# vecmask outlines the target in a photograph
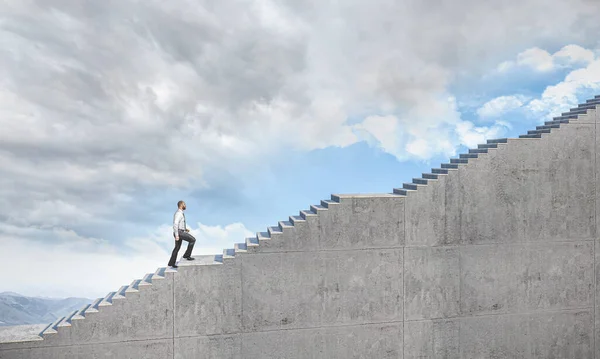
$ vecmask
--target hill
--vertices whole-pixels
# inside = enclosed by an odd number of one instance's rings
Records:
[[[85,298],[66,298],[62,299],[52,298],[30,297],[11,292],[2,292],[0,295],[0,326],[7,326],[44,323],[52,322],[58,318],[64,316],[88,303],[93,301]]]

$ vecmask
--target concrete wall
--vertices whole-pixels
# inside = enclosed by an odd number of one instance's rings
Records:
[[[326,208],[315,208],[318,213],[261,239],[260,245],[221,263],[197,261],[180,266],[179,270],[112,304],[39,341],[0,343],[0,358],[324,358],[600,358],[595,311],[598,306],[596,278],[597,179],[596,152],[598,115],[595,110],[539,139],[514,139],[407,195],[341,196]]]

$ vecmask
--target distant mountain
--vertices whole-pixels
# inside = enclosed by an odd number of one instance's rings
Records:
[[[8,326],[30,324],[39,324],[50,323],[63,316],[65,316],[89,303],[94,300],[83,298],[71,298],[61,299],[34,297],[29,297],[11,292],[2,292],[0,295],[0,326]]]

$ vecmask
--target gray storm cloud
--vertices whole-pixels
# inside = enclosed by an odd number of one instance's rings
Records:
[[[416,152],[433,138],[442,138],[444,144],[422,156],[444,153],[461,142],[447,134],[459,125],[459,115],[447,101],[449,83],[482,75],[501,62],[532,45],[558,47],[571,42],[592,46],[599,29],[597,1],[546,2],[541,0],[492,2],[470,1],[301,1],[106,1],[10,0],[0,3],[0,186],[0,218],[7,223],[22,225],[59,225],[73,220],[73,213],[84,213],[76,220],[89,221],[125,204],[137,189],[167,186],[212,186],[203,180],[205,172],[228,165],[244,172],[280,148],[293,147],[308,150],[330,146],[345,146],[365,138],[360,133],[376,138],[386,150],[400,158]],[[373,118],[351,125],[345,122],[349,116],[384,112],[398,117]],[[385,125],[396,132],[376,131]]]

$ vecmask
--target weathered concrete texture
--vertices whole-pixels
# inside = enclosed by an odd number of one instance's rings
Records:
[[[439,179],[429,181],[428,185],[420,188],[414,193],[410,193],[408,202],[406,200],[406,212],[405,216],[406,226],[406,246],[432,246],[458,244],[460,238],[457,232],[460,220],[458,208],[457,194],[457,176],[449,175],[441,175]]]
[[[547,243],[542,246],[529,243],[521,245],[490,245],[465,247],[461,249],[460,277],[461,281],[461,315],[473,315],[527,312],[539,310],[552,310],[572,308],[592,307],[594,295],[593,250],[594,242],[583,242],[579,243]]]
[[[459,248],[405,248],[405,272],[405,299],[406,311],[405,320],[412,320],[454,317],[460,314],[460,275]]]
[[[140,287],[140,291],[136,293],[127,293],[126,299],[114,299],[112,305],[101,309],[98,313],[87,314],[85,320],[74,321],[71,328],[61,331],[57,335],[63,343],[75,344],[80,343],[97,343],[127,340],[146,340],[173,337],[173,273],[168,273],[165,279],[153,279],[152,286]]]
[[[404,196],[390,194],[333,196],[334,201],[326,201],[264,232],[225,256],[204,256],[193,262],[182,262],[177,273],[171,273],[108,305],[37,341],[32,328],[20,328],[20,334],[26,341],[8,343],[6,338],[16,339],[11,331],[0,331],[0,358],[235,358],[551,358],[600,358],[600,285],[600,238],[597,234],[600,181],[596,161],[599,139],[596,125],[600,119],[595,110],[538,138],[510,139],[431,181],[418,180],[418,188]]]
[[[461,231],[463,244],[506,243],[528,241],[558,241],[578,239],[593,239],[595,235],[594,209],[595,203],[594,163],[592,154],[595,144],[594,126],[586,124],[570,124],[540,139],[522,139],[512,140],[466,167],[459,173],[461,186]]]
[[[317,208],[318,216],[311,216],[292,227],[285,227],[282,234],[272,234],[272,238],[260,242],[260,253],[279,252],[356,249],[400,247],[404,245],[404,198],[394,195],[380,194],[368,196],[342,197],[339,203],[332,204],[327,208]]]
[[[221,334],[234,333],[241,331],[242,303],[241,299],[242,285],[239,261],[232,261],[224,265],[210,265],[188,266],[175,275],[174,288],[175,326],[175,337]]]
[[[332,207],[320,217],[320,225],[321,229],[319,249],[328,250],[399,247],[404,245],[404,199],[392,195],[386,196],[359,198],[342,198],[340,204]]]
[[[0,343],[21,342],[25,340],[28,341],[41,341],[42,339],[39,334],[48,324],[35,324],[33,325],[24,325],[4,327],[0,327]]]
[[[554,358],[593,358],[593,309],[587,309],[561,312],[545,312],[533,314],[500,315],[427,321],[405,322],[405,358]]]
[[[175,341],[174,359],[243,359],[249,357],[242,354],[242,346],[241,337],[238,333],[231,335],[220,335],[176,338]]]
[[[325,325],[344,325],[402,320],[402,249],[372,249],[370,250],[272,253],[246,255],[241,257],[244,280],[242,284],[243,297],[243,326],[245,331],[282,329],[308,327],[319,327]]]
[[[82,343],[93,344],[110,343],[124,341],[134,341],[173,338],[173,273],[166,273],[165,278],[154,278],[151,285],[140,285],[138,292],[127,292],[125,298],[112,300],[112,305],[102,307],[96,312],[85,312],[85,319],[73,320],[70,326],[59,328],[57,333],[44,335],[44,340],[7,343],[0,343],[0,354],[2,349],[66,346],[76,346]],[[97,346],[89,348],[100,348]]]
[[[243,348],[244,358],[279,359],[283,358],[290,359],[318,358],[323,359],[368,358],[379,358],[383,359],[402,358],[403,338],[403,332],[402,323],[390,323],[386,324],[367,325],[344,327],[335,327],[251,333],[243,335]]]
[[[58,346],[27,349],[17,349],[0,351],[0,358],[5,359],[102,359],[110,358],[135,359],[173,359],[173,341],[171,338],[162,340],[150,340],[110,343],[94,344],[89,345],[84,343],[70,346]]]

